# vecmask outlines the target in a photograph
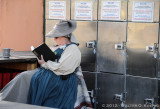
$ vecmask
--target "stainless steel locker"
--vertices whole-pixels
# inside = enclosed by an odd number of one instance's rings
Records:
[[[97,22],[81,21],[77,21],[77,27],[75,31],[73,33],[78,41],[79,43],[79,47],[81,51],[82,56],[81,65],[83,71],[95,71],[95,67],[96,69],[95,65],[96,55],[94,51],[94,47],[89,48],[85,47],[89,44],[90,45],[95,45],[93,44],[97,39]]]
[[[123,99],[122,95],[123,97],[124,85],[124,76],[122,75],[113,74],[105,73],[98,73],[97,78],[97,104],[96,109],[115,109],[113,108],[119,109],[123,109],[122,104]]]
[[[156,77],[157,75],[157,58],[159,57],[158,54],[158,28],[159,24],[157,23],[128,23],[128,27],[127,44],[127,74],[134,75],[149,77]]]
[[[141,77],[137,76],[132,76],[128,75],[127,78],[127,91],[126,102],[126,106],[128,106],[127,109],[131,109],[129,108],[136,109],[153,109],[154,106],[157,107],[158,99],[158,79],[156,78]]]
[[[82,18],[80,18],[76,19],[75,16],[76,12],[75,8],[76,10],[75,3],[79,3],[77,2],[81,3],[79,2],[84,3],[88,3],[92,5],[92,13],[91,11],[92,15],[92,19],[90,20],[97,20],[97,8],[98,0],[71,0],[71,19],[74,20],[86,20]],[[84,10],[83,14],[85,11],[87,15],[88,14],[91,13],[87,10],[85,10],[85,7],[87,9],[87,6],[84,6],[84,9],[83,12]],[[83,8],[82,6],[80,9],[83,9]],[[84,13],[82,16],[85,15]]]
[[[114,13],[114,16],[117,11],[114,12],[115,9],[117,9],[116,10],[120,8],[120,16],[119,14],[120,18],[119,20],[115,20],[118,21],[127,21],[127,0],[115,0],[117,1],[113,0],[99,0],[99,6],[98,13],[99,11],[98,20],[108,20],[116,21],[114,20],[112,17],[113,15]],[[121,5],[119,6],[121,7],[117,8],[115,7],[119,7],[116,5],[110,5],[109,4],[108,9],[112,9],[112,13],[108,13],[108,14],[112,14],[112,15],[108,15],[111,17],[110,19],[108,17],[107,19],[103,18],[102,19],[102,15],[103,11],[102,13],[103,9],[102,4],[104,2],[116,2],[119,1]],[[110,12],[110,10],[107,11]],[[105,9],[104,10],[105,12]]]
[[[52,1],[59,2],[63,2],[64,7],[65,17],[66,20],[70,20],[71,19],[70,16],[70,0],[45,0],[45,5],[46,3],[45,10],[45,19],[53,19],[51,20],[55,19],[53,20],[58,19],[60,18],[49,18],[49,2]],[[59,10],[61,14],[61,12],[63,11]],[[58,8],[59,8],[59,7],[57,4]],[[62,8],[63,10],[63,5]],[[58,11],[58,10],[57,9],[57,11]]]
[[[124,73],[124,65],[125,60],[123,46],[122,42],[126,42],[126,22],[108,22],[100,21],[98,25],[98,42],[97,59],[98,71],[105,72],[117,73],[122,74]]]

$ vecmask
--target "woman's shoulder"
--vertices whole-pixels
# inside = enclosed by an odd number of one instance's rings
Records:
[[[67,47],[66,48],[66,49],[71,50],[73,52],[80,52],[80,51],[79,47],[75,44],[71,44]]]
[[[66,48],[78,49],[79,49],[77,45],[75,44],[71,44]]]

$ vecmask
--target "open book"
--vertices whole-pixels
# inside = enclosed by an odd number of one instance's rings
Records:
[[[48,60],[55,61],[56,60],[56,56],[52,50],[44,43],[40,45],[36,48],[35,49],[32,45],[31,47],[31,51],[40,59],[41,59],[41,55],[43,55],[44,61],[47,62]]]

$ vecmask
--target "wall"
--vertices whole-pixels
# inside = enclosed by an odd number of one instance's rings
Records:
[[[12,48],[16,51],[26,51],[30,50],[30,47],[31,45],[36,46],[43,42],[43,0],[0,0],[0,51],[2,51],[2,48]]]

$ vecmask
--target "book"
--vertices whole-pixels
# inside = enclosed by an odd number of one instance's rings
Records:
[[[56,56],[52,50],[44,43],[35,48],[32,46],[31,47],[31,51],[39,58],[37,59],[41,59],[41,55],[43,55],[44,61],[47,62],[48,60],[55,61],[56,60]]]

